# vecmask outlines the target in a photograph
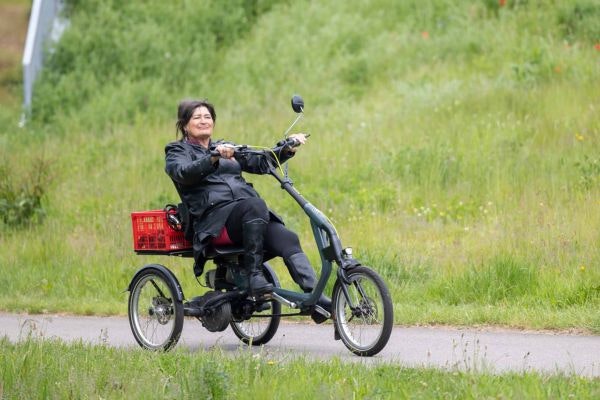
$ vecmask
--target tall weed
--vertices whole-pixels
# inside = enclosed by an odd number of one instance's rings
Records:
[[[464,272],[451,276],[448,280],[443,280],[431,289],[434,296],[453,304],[473,303],[486,304],[496,304],[502,302],[512,302],[536,291],[539,284],[536,269],[511,257],[503,256],[490,261],[483,265],[476,267],[469,267]]]

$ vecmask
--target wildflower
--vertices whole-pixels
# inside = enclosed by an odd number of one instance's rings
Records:
[[[557,74],[562,72],[562,70],[560,66],[558,65],[557,64],[554,68],[554,72],[557,73]]]
[[[579,141],[580,141],[580,142],[584,140],[584,136],[581,134],[575,134],[575,138]]]
[[[579,267],[580,271],[584,272],[586,270],[586,266],[584,265],[583,265]]]
[[[600,51],[600,43],[596,43],[598,44],[595,44],[594,48],[598,51]]]
[[[425,31],[421,32],[421,34],[422,38],[426,40],[429,39],[429,33],[428,31]]]
[[[506,0],[499,0],[498,4],[499,4],[500,7],[504,7],[506,4]]]

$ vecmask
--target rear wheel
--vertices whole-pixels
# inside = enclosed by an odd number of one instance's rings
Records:
[[[178,342],[182,330],[184,317],[182,302],[177,300],[177,289],[164,273],[157,269],[149,268],[136,276],[132,282],[128,306],[128,314],[130,326],[136,340],[141,347],[150,350],[168,350]]]
[[[243,343],[256,346],[265,344],[271,340],[277,331],[280,322],[281,304],[274,300],[269,300],[262,304],[258,304],[257,307],[260,311],[255,311],[249,319],[238,321],[232,321],[230,324],[232,329],[235,334]],[[267,280],[275,287],[281,287],[274,271],[265,263],[263,266],[263,272]]]
[[[393,307],[390,294],[381,277],[374,271],[366,267],[359,266],[351,269],[347,273],[350,284],[346,285],[339,280],[335,283],[333,291],[333,308],[336,328],[344,345],[352,352],[360,356],[372,356],[380,352],[388,342],[393,326]],[[342,285],[346,286],[350,302],[346,298],[343,291]]]

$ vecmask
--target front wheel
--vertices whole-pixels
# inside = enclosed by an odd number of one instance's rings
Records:
[[[335,317],[335,326],[344,345],[352,352],[360,356],[372,356],[380,352],[388,342],[393,326],[393,307],[390,294],[381,277],[374,271],[366,267],[359,266],[348,270],[346,274],[350,284],[346,285],[338,279],[334,285],[333,294],[333,310]],[[342,284],[346,287],[349,299],[344,294]]]
[[[231,321],[230,325],[236,336],[245,344],[257,346],[265,344],[271,340],[277,331],[280,322],[281,304],[274,300],[270,300],[258,306],[258,310],[254,312],[250,318],[242,321]],[[278,279],[275,273],[267,263],[263,263],[263,271],[265,278],[276,287],[280,287]]]
[[[168,350],[178,342],[182,330],[184,318],[183,306],[182,302],[178,300],[177,289],[167,277],[164,272],[153,268],[149,268],[137,274],[132,282],[128,306],[128,314],[130,326],[136,340],[141,347],[150,350]]]

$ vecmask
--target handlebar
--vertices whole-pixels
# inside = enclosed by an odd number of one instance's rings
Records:
[[[249,149],[247,145],[228,145],[228,147],[230,147],[234,149],[234,152],[238,152],[241,150]],[[210,151],[210,155],[212,156],[219,157],[221,156],[219,152],[217,150],[213,149]]]
[[[250,146],[246,145],[237,145],[233,146],[229,146],[234,149],[234,154],[235,152],[260,153],[264,153],[264,150],[260,150],[254,149]],[[294,138],[287,138],[278,142],[276,145],[280,147],[297,147],[301,145],[300,141]],[[211,156],[220,157],[220,153],[216,150],[212,149],[210,153]],[[306,134],[306,138],[310,136],[310,134]]]

